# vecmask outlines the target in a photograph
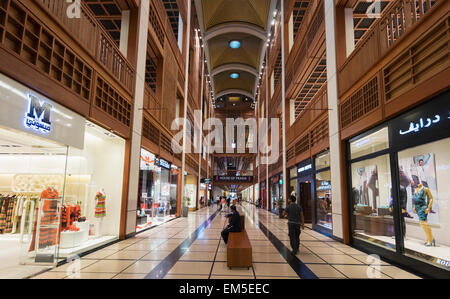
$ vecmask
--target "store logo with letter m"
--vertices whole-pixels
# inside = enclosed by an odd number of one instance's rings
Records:
[[[50,133],[51,129],[51,113],[53,106],[49,103],[44,101],[40,101],[38,98],[33,95],[29,94],[28,96],[29,100],[29,108],[25,118],[25,126],[41,132],[44,133]]]

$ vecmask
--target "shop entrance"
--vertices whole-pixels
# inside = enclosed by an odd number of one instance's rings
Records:
[[[301,206],[303,210],[304,217],[305,223],[312,223],[312,205],[311,190],[311,186],[312,186],[311,182],[300,182],[299,185],[299,203]]]
[[[35,273],[36,269],[41,271],[57,262],[58,245],[56,241],[59,228],[59,215],[57,211],[61,209],[64,186],[64,179],[66,171],[67,147],[35,136],[10,129],[0,127],[0,278],[22,278]],[[26,267],[26,265],[37,262],[45,262],[43,267]],[[47,256],[46,262],[38,258],[43,256]]]

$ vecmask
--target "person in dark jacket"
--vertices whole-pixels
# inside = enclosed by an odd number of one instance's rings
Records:
[[[221,233],[223,239],[226,245],[228,242],[228,237],[230,232],[241,232],[242,228],[241,229],[240,215],[237,211],[235,206],[234,205],[230,207],[232,212],[224,217],[231,218],[230,222],[227,226]]]
[[[300,238],[301,228],[304,229],[304,218],[302,208],[296,202],[296,197],[292,195],[290,197],[290,203],[283,212],[287,215],[288,219],[288,226],[290,242],[292,249],[293,254],[296,255],[299,249],[300,243]]]

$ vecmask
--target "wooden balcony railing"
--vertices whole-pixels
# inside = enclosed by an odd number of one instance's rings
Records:
[[[131,95],[134,91],[134,82],[135,70],[124,56],[123,56],[118,47],[112,40],[98,22],[87,6],[83,2],[81,5],[81,18],[69,18],[67,14],[67,7],[71,4],[61,0],[39,0],[37,2],[59,21],[72,36],[99,62],[113,75]]]
[[[392,46],[394,46],[403,35],[417,25],[418,21],[426,14],[430,12],[438,2],[442,2],[444,0],[397,0],[390,3],[382,15],[380,19],[376,20],[372,27],[358,43],[355,49],[342,66],[339,71],[339,75],[340,97],[350,88],[388,52]]]

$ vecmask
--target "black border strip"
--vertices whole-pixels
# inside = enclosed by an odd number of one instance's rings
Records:
[[[211,215],[209,219],[204,222],[199,228],[186,239],[163,260],[149,273],[145,277],[144,279],[163,279],[167,274],[170,270],[178,261],[188,250],[192,244],[205,229],[212,221],[217,215],[219,211],[217,211]]]
[[[265,234],[273,245],[277,249],[287,262],[297,274],[301,279],[319,279],[305,264],[294,255],[292,253],[278,238],[259,221],[259,227],[261,231]]]

